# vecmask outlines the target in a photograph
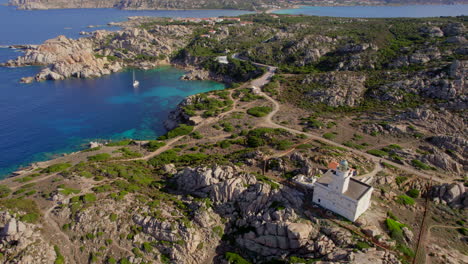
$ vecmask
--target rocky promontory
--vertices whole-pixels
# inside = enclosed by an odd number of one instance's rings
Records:
[[[187,36],[191,34],[191,29],[181,26],[169,26],[165,27],[154,27],[150,32],[144,29],[132,28],[116,32],[102,31],[96,31],[89,37],[80,38],[75,40],[62,36],[49,40],[38,46],[29,46],[24,48],[24,54],[16,59],[8,61],[1,66],[18,67],[34,65],[46,66],[33,78],[37,81],[48,80],[60,80],[72,77],[79,78],[89,78],[98,77],[119,71],[126,67],[135,67],[143,69],[150,69],[162,64],[169,64],[168,56],[172,53],[186,44]],[[31,82],[32,78],[22,78],[22,82]]]

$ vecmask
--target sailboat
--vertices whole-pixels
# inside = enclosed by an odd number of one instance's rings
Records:
[[[139,81],[135,79],[135,73],[133,70],[133,87],[136,88],[139,86]]]

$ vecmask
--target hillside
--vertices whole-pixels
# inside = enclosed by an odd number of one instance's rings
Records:
[[[7,62],[3,66],[43,65],[40,72],[26,81],[60,80],[68,78],[90,78],[112,73],[127,67],[152,68],[164,62],[188,69],[184,79],[212,79],[225,82],[230,88],[187,97],[166,119],[167,134],[149,141],[126,140],[95,145],[85,150],[33,165],[0,183],[0,259],[7,263],[239,263],[329,263],[394,264],[419,263],[467,263],[468,167],[467,114],[467,18],[395,19],[353,19],[261,14],[240,16],[240,21],[198,22],[157,18],[134,18],[119,24],[123,29],[116,32],[96,31],[85,38],[74,40],[60,36],[36,47],[27,47],[23,56]],[[370,208],[356,221],[352,222],[312,203],[312,190],[297,180],[303,177],[320,179],[332,161],[347,160],[357,174],[354,178],[374,187]]]

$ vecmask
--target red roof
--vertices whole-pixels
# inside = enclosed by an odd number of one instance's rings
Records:
[[[337,170],[337,167],[338,169],[339,163],[337,162],[333,161],[329,163],[328,166],[329,169]]]

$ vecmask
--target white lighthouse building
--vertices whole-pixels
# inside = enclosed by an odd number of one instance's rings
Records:
[[[313,202],[342,216],[352,221],[354,221],[369,208],[371,196],[373,189],[371,186],[353,178],[356,170],[349,168],[348,161],[344,160],[339,163],[333,162],[329,164],[329,169],[323,176],[319,178],[315,184],[313,194]]]

